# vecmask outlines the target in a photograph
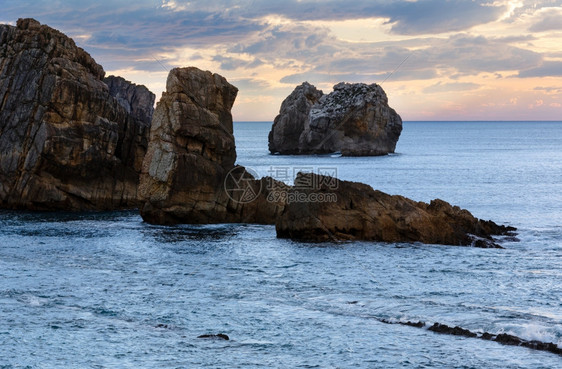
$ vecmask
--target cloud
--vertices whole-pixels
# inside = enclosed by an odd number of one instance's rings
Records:
[[[461,71],[465,74],[484,72],[506,71],[511,70],[516,71],[536,66],[542,59],[541,55],[536,52],[513,46],[500,40],[489,39],[484,36],[475,36],[460,34],[451,37],[445,45],[445,49],[441,52],[435,50],[431,50],[432,57],[447,61],[459,71]]]
[[[253,78],[244,78],[238,79],[234,78],[236,79],[231,79],[230,82],[237,86],[241,91],[244,90],[262,90],[266,88],[270,87],[270,85],[267,81],[259,79]]]
[[[220,68],[224,70],[235,70],[241,68],[255,68],[265,63],[257,58],[252,58],[249,60],[219,55],[215,55],[212,60],[220,63]]]
[[[316,56],[328,56],[338,52],[337,44],[338,40],[329,34],[328,30],[320,27],[316,27],[296,22],[296,23],[280,25],[266,25],[262,31],[230,47],[228,51],[235,53],[244,53],[258,55],[269,60],[282,58],[291,59],[303,59]]]
[[[391,2],[384,10],[384,14],[389,17],[389,23],[392,23],[392,31],[399,34],[441,33],[465,30],[477,25],[487,23],[496,20],[506,11],[506,7],[502,5],[492,5],[486,2],[457,0],[447,1],[430,0],[426,1],[409,1]]]
[[[90,4],[74,0],[57,3],[53,12],[51,3],[23,0],[4,9],[4,17],[18,12],[26,16],[33,10],[41,22],[63,29],[71,36],[85,33],[90,36],[80,41],[80,45],[90,51],[92,55],[113,69],[128,66],[149,71],[162,68],[153,58],[171,51],[186,47],[206,49],[225,50],[229,55],[218,53],[213,59],[225,71],[255,67],[265,63],[280,68],[294,69],[293,75],[308,72],[323,74],[386,76],[406,58],[412,59],[394,75],[394,79],[429,79],[444,68],[456,69],[465,74],[498,70],[499,65],[508,70],[529,69],[539,64],[540,57],[529,51],[509,46],[515,40],[483,38],[464,35],[446,39],[418,38],[416,50],[411,52],[408,41],[355,44],[337,39],[328,28],[305,23],[310,20],[385,19],[391,24],[392,32],[405,34],[447,32],[464,29],[498,18],[505,9],[505,5],[490,5],[485,1],[444,0],[392,1],[357,0],[352,2],[300,0],[277,1],[269,0],[226,0],[186,1],[180,0],[156,2],[145,0],[116,2],[105,0]],[[426,50],[418,48],[420,44],[429,46]],[[282,17],[277,22],[270,17]]]
[[[314,0],[252,0],[224,1],[208,0],[203,3],[194,1],[170,0],[164,0],[162,6],[177,12],[190,12],[200,10],[223,13],[247,19],[255,19],[270,16],[280,16],[296,21],[325,20],[341,20],[375,18],[385,18],[392,24],[392,32],[404,34],[425,33],[440,33],[463,30],[498,19],[508,8],[504,5],[495,5],[487,1],[450,0],[449,1],[433,0],[410,1],[406,0],[389,2],[380,0],[356,0],[351,2],[347,1],[335,0],[318,1]]]
[[[342,73],[334,74],[311,72],[304,73],[300,73],[288,75],[281,78],[280,82],[288,84],[297,85],[306,81],[315,85],[323,83],[328,83],[335,84],[339,82],[357,83],[374,81],[377,76],[357,73],[350,73],[346,74]]]
[[[536,87],[532,90],[544,92],[549,93],[547,94],[553,93],[557,94],[558,93],[562,93],[562,87]]]
[[[556,30],[562,30],[562,8],[545,8],[537,12],[536,15],[537,20],[529,29],[530,31],[535,32],[540,32]]]
[[[462,82],[446,83],[439,82],[422,90],[425,93],[433,93],[454,92],[472,90],[479,88],[481,86],[478,84],[466,82]]]
[[[517,75],[522,78],[535,77],[558,77],[562,76],[562,61],[545,61],[539,66],[534,68],[530,68],[522,71]]]
[[[560,81],[553,78],[562,76],[562,54],[559,50],[560,32],[551,32],[562,29],[562,0],[548,0],[532,2],[508,0],[354,0],[204,0],[101,0],[94,2],[75,0],[3,0],[1,18],[14,23],[18,17],[33,17],[71,36],[109,71],[126,71],[140,83],[147,79],[154,86],[159,86],[153,78],[176,66],[193,65],[220,73],[244,89],[240,96],[246,98],[245,111],[266,111],[265,101],[270,101],[278,110],[278,104],[295,85],[307,80],[324,88],[341,81],[370,83],[382,81],[401,91],[404,106],[415,106],[413,95],[478,89],[480,95],[487,91],[500,91],[498,85],[519,85],[521,89],[538,96],[532,100],[520,98],[519,106],[535,105],[540,96],[554,94],[554,90],[534,90],[516,77],[552,77],[539,84],[546,89],[560,87]],[[414,112],[432,104],[422,99]],[[258,97],[262,99],[258,110],[251,105]],[[451,99],[468,94],[452,94]],[[507,88],[510,97],[514,96],[512,88]],[[552,102],[544,98],[545,108]],[[354,25],[353,32],[349,32],[349,23]]]

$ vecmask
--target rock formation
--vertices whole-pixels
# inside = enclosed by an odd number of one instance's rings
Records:
[[[300,142],[300,138],[305,128],[305,123],[308,119],[311,108],[323,96],[323,92],[307,82],[304,83],[296,87],[294,91],[284,100],[281,106],[280,113],[275,119],[271,130],[269,134],[269,149],[271,153],[292,154],[301,154]]]
[[[62,33],[31,19],[19,19],[16,27],[0,25],[0,208],[50,210],[106,210],[140,206],[142,218],[151,223],[276,223],[278,236],[317,241],[345,239],[356,239],[395,242],[416,242],[497,247],[490,235],[507,234],[514,229],[474,218],[469,212],[436,199],[427,204],[375,191],[369,186],[311,174],[300,174],[292,188],[269,177],[258,179],[243,167],[237,165],[231,110],[238,91],[221,76],[193,68],[176,68],[169,73],[166,89],[153,115],[154,95],[142,86],[137,86],[118,77],[104,78],[105,72],[88,54]],[[388,107],[385,94],[379,86],[339,84],[327,97],[305,82],[284,103],[270,135],[270,150],[297,153],[341,151],[345,155],[373,155],[393,151],[401,129],[400,117]]]
[[[484,221],[476,218],[467,211],[451,205],[441,200],[434,200],[429,204],[415,201],[399,196],[392,196],[376,190],[365,184],[338,180],[334,178],[308,173],[299,173],[295,181],[295,186],[289,190],[288,198],[301,201],[288,201],[281,216],[277,219],[276,228],[278,237],[314,241],[347,240],[369,240],[387,242],[420,242],[428,244],[469,245],[480,247],[501,247],[492,240],[492,235],[504,235],[516,230],[510,227],[500,226],[491,221]]]
[[[402,119],[388,104],[387,96],[381,87],[376,84],[367,85],[362,83],[354,84],[340,83],[334,86],[334,91],[326,95],[306,82],[294,90],[283,102],[279,114],[275,119],[269,137],[269,149],[271,153],[292,154],[320,154],[340,152],[345,156],[383,155],[394,152],[402,127]]]
[[[428,204],[413,201],[400,196],[390,196],[363,184],[343,181],[320,175],[299,173],[292,188],[268,177],[258,180],[242,166],[235,166],[236,154],[230,111],[238,91],[221,76],[190,67],[173,69],[168,76],[166,90],[156,108],[153,119],[148,150],[144,160],[140,182],[140,192],[145,204],[141,208],[141,215],[146,222],[158,224],[191,223],[275,223],[278,237],[317,241],[346,240],[372,240],[388,242],[415,242],[486,247],[498,247],[490,235],[505,234],[513,230],[488,221],[478,220],[467,211],[437,199]],[[310,100],[299,92],[288,106],[300,105],[304,111]],[[312,86],[303,85],[301,89],[314,98],[316,93]]]
[[[0,207],[18,209],[49,210],[70,210],[134,208],[138,205],[137,195],[139,174],[147,144],[154,96],[143,87],[133,85],[123,80],[110,79],[111,92],[104,80],[105,71],[87,52],[76,46],[73,40],[58,31],[31,19],[19,19],[16,26],[0,25]]]
[[[282,209],[283,203],[267,201],[268,189],[283,185],[268,178],[257,180],[242,167],[235,166],[236,154],[231,112],[238,90],[222,76],[191,67],[174,69],[169,73],[165,92],[157,105],[153,119],[148,150],[144,160],[140,186],[141,195],[145,201],[141,209],[141,215],[145,221],[158,224],[189,223],[224,223],[228,222],[273,223],[276,216]]]
[[[155,95],[142,85],[136,85],[128,81],[121,77],[115,76],[107,76],[104,80],[108,87],[110,95],[116,98],[120,104],[124,107],[129,114],[134,118],[145,124],[151,122],[154,110]]]

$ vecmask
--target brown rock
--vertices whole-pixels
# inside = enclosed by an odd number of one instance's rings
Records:
[[[233,133],[231,110],[238,90],[222,76],[191,67],[172,69],[167,80],[167,89],[158,104],[154,114],[148,150],[143,165],[140,190],[145,202],[140,212],[145,221],[158,224],[189,223],[223,223],[228,222],[273,223],[276,215],[282,210],[282,203],[267,200],[268,188],[272,187],[270,179],[257,180],[242,167],[235,166],[236,154]]]
[[[316,241],[345,240],[369,240],[387,242],[420,242],[429,244],[470,245],[481,247],[501,247],[494,243],[491,235],[509,234],[514,228],[499,226],[490,221],[483,221],[475,218],[467,211],[451,205],[441,200],[434,200],[429,204],[415,201],[399,196],[393,196],[374,190],[369,186],[364,184],[339,180],[319,175],[299,173],[295,182],[295,187],[290,189],[288,193],[289,200],[276,224],[277,237]]]
[[[19,19],[16,26],[0,25],[0,207],[18,209],[47,210],[70,210],[134,208],[138,205],[137,195],[139,171],[146,148],[150,121],[148,110],[144,116],[132,116],[122,104],[126,99],[119,101],[111,95],[103,79],[105,72],[86,51],[76,46],[73,40],[58,31],[31,19]],[[132,90],[138,87],[128,85]]]
[[[334,91],[327,95],[305,82],[294,90],[282,103],[280,114],[276,117],[269,136],[269,149],[271,153],[292,154],[320,154],[340,152],[345,156],[364,156],[385,155],[394,151],[402,129],[402,120],[395,110],[389,107],[387,97],[384,91],[379,85],[358,83],[354,84],[340,83],[334,86]]]
[[[300,138],[305,128],[305,123],[309,117],[310,110],[315,103],[323,96],[323,92],[307,82],[296,87],[294,91],[284,100],[281,106],[279,115],[275,119],[271,130],[269,134],[269,150],[272,153],[289,154],[300,154],[302,150],[299,145]]]
[[[141,123],[143,123],[149,127],[154,111],[155,95],[142,85],[137,85],[118,76],[109,76],[103,79],[108,87],[110,95],[116,98],[119,102],[133,118],[137,119]]]
[[[458,326],[452,327],[437,322],[428,328],[428,330],[438,333],[459,336],[474,338],[478,336],[477,334],[466,329],[462,328]]]

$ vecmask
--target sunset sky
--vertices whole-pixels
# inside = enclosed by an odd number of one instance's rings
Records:
[[[562,120],[562,1],[461,1],[414,0],[398,1],[356,0],[352,1],[277,0],[203,1],[165,0],[102,0],[89,3],[77,0],[65,1],[0,0],[0,22],[14,24],[19,17],[32,17],[69,35],[104,67],[108,74],[117,74],[136,83],[144,84],[159,97],[164,88],[168,69],[180,66],[194,66],[221,74],[240,89],[233,111],[234,120],[273,121],[282,101],[300,82],[307,81],[328,93],[338,81],[378,83],[386,90],[391,105],[406,120]]]

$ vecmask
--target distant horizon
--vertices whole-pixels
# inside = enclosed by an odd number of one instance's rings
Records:
[[[108,72],[146,86],[159,97],[164,90],[168,71],[175,67],[193,66],[220,74],[240,90],[232,113],[239,121],[266,121],[276,116],[282,101],[302,82],[307,81],[328,94],[337,82],[379,83],[388,95],[389,103],[406,121],[555,121],[562,116],[562,0],[519,1],[457,0],[399,0],[391,2],[364,0],[349,2],[334,0],[319,2],[311,0],[208,0],[204,2],[181,0],[136,0],[84,2],[59,2],[54,8],[50,0],[3,0],[0,23],[15,24],[18,18],[33,18],[70,36]]]

